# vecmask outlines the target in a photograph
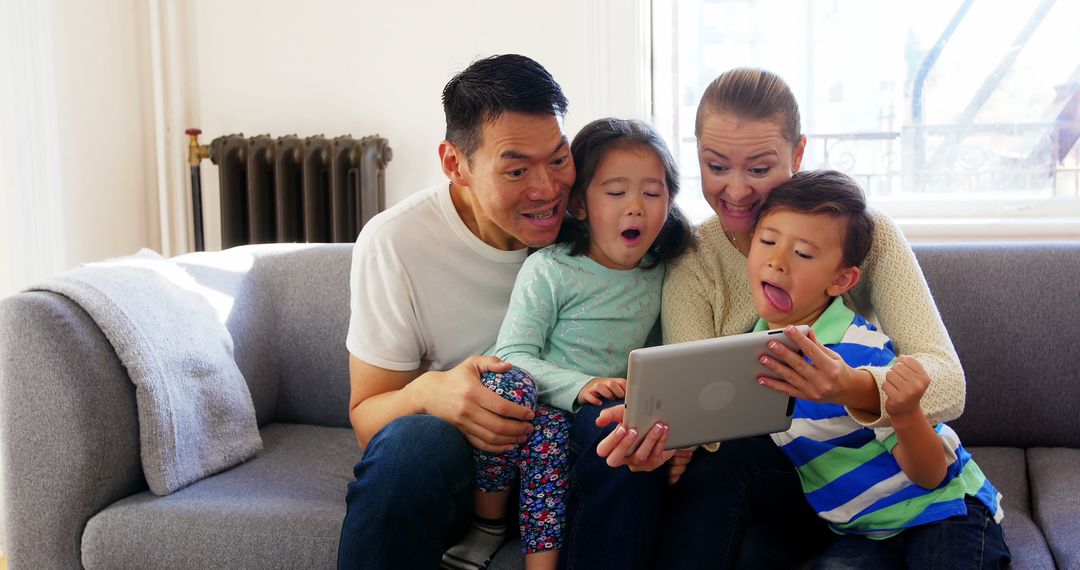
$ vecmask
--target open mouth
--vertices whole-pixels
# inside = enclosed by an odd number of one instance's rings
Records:
[[[783,289],[767,282],[762,282],[762,290],[767,301],[777,310],[785,313],[790,312],[793,308],[793,301],[790,294]]]
[[[637,229],[628,229],[621,232],[622,237],[628,240],[632,241],[637,239],[641,236],[641,231]]]

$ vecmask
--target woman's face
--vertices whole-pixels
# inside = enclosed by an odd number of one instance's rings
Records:
[[[724,229],[733,233],[750,233],[759,209],[771,190],[788,180],[800,167],[806,140],[804,136],[794,145],[784,137],[780,119],[744,120],[729,114],[712,112],[705,115],[698,141],[698,153],[704,197],[718,216]]]

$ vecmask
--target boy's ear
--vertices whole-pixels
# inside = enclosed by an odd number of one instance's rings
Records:
[[[838,271],[834,279],[826,290],[828,295],[833,297],[838,296],[843,294],[855,286],[859,282],[861,275],[861,271],[857,266],[843,267]]]
[[[439,145],[438,150],[441,166],[444,173],[454,185],[463,186],[468,186],[466,179],[468,165],[467,160],[463,153],[452,143],[444,139]]]

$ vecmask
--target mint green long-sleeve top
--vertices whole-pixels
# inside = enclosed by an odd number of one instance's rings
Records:
[[[568,244],[555,244],[529,255],[519,272],[496,344],[490,353],[530,373],[538,389],[538,399],[542,402],[569,411],[577,410],[577,395],[585,384],[594,378],[625,378],[629,351],[646,345],[659,317],[663,282],[665,271],[663,264],[647,269],[617,270],[606,268],[585,255],[570,256]]]

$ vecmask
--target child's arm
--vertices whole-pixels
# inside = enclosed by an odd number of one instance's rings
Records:
[[[531,255],[525,262],[519,272],[493,354],[499,358],[527,371],[536,383],[538,399],[564,410],[574,410],[581,390],[593,377],[574,370],[563,368],[543,359],[542,354],[557,322],[562,301],[559,296],[558,272],[551,270],[553,264],[545,249]]]
[[[883,388],[887,396],[885,403],[886,412],[892,417],[893,428],[899,440],[892,452],[903,471],[911,481],[923,488],[932,489],[938,486],[945,477],[948,466],[948,460],[943,443],[921,409],[920,400],[930,383],[930,378],[918,360],[913,357],[905,355],[900,357],[887,374]]]

